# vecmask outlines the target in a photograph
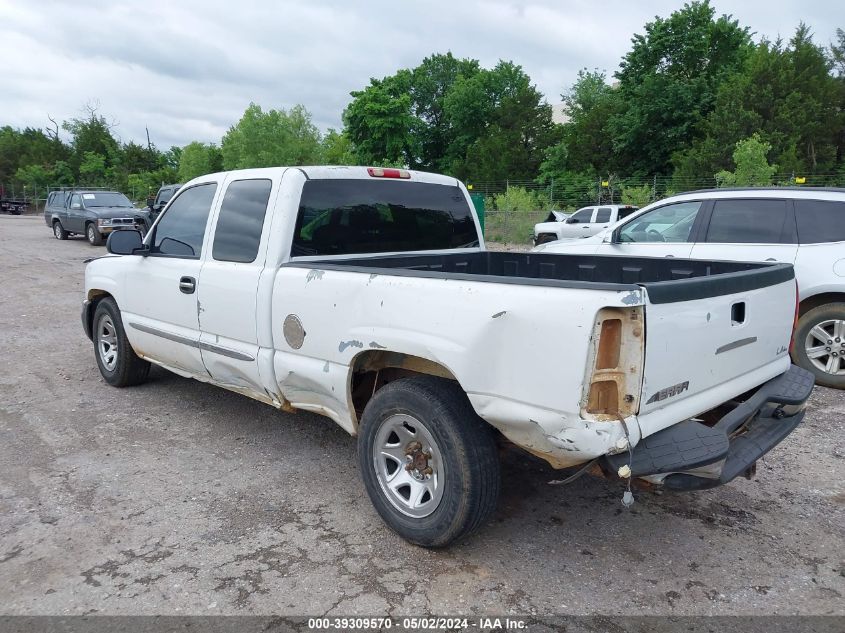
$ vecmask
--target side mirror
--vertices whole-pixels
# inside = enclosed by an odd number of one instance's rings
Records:
[[[615,229],[615,230],[608,232],[602,241],[606,243],[617,244],[621,243],[620,240],[620,229]]]
[[[122,255],[147,254],[147,247],[143,244],[140,231],[135,230],[118,230],[111,233],[107,239],[106,248],[108,253]]]
[[[566,221],[567,224],[575,224],[579,223],[579,220],[575,218],[568,218]]]
[[[82,207],[81,203],[72,203],[70,208],[73,210],[78,210],[82,208]]]

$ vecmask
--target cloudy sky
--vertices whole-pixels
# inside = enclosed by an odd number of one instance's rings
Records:
[[[115,131],[123,141],[143,139],[145,125],[160,149],[197,140],[216,143],[252,100],[265,108],[289,107],[300,102],[310,110],[319,128],[340,127],[340,115],[351,92],[402,67],[413,67],[432,52],[452,51],[455,56],[477,58],[488,68],[499,59],[511,59],[524,67],[551,104],[560,102],[560,93],[572,82],[579,68],[600,68],[612,73],[629,47],[631,36],[656,15],[666,16],[683,1],[578,0],[489,1],[461,0],[394,1],[305,0],[297,1],[75,0],[0,0],[0,125],[44,127],[50,116],[61,121],[79,115],[85,102],[98,102],[102,113],[118,124]],[[818,41],[828,45],[837,27],[845,28],[845,13],[840,0],[712,0],[718,12],[732,14],[760,36],[788,38],[802,19],[811,27]]]

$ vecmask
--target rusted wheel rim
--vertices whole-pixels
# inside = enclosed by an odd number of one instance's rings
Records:
[[[845,375],[845,321],[833,319],[820,322],[811,328],[805,339],[805,351],[810,362],[818,369],[828,374],[835,375]]]
[[[444,479],[442,454],[432,435],[422,422],[408,414],[395,414],[384,419],[378,429],[372,451],[373,465],[382,491],[393,506],[405,515],[416,518],[422,518],[434,512],[442,499]]]

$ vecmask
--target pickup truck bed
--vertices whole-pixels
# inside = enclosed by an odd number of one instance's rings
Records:
[[[373,273],[377,270],[388,275],[433,278],[447,278],[473,281],[568,288],[588,288],[621,292],[638,291],[641,286],[646,289],[651,303],[665,303],[688,299],[696,299],[733,293],[774,285],[794,278],[792,267],[786,264],[694,260],[665,258],[639,258],[587,255],[565,255],[478,251],[469,253],[371,256],[365,258],[310,260],[306,265],[326,269]],[[303,266],[301,262],[290,262],[289,266]]]

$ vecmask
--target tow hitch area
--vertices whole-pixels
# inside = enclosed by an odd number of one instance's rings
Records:
[[[642,440],[634,449],[631,456],[627,452],[604,456],[605,465],[614,472],[630,464],[631,477],[644,477],[669,489],[682,491],[712,488],[729,482],[741,474],[752,472],[757,460],[768,452],[794,430],[804,417],[805,404],[814,387],[814,378],[810,372],[793,365],[787,372],[762,385],[750,398],[729,412],[711,427],[694,420],[688,420],[658,432]]]

